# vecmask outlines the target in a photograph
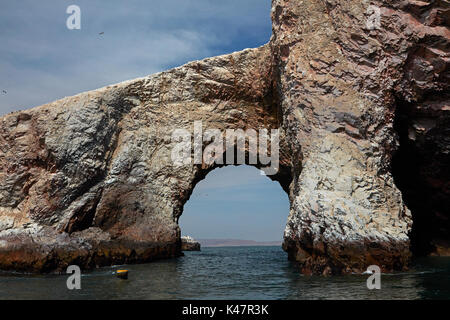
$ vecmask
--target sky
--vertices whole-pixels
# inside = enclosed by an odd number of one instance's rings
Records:
[[[183,235],[189,235],[199,239],[238,239],[262,241],[281,241],[289,212],[289,203],[288,196],[278,183],[270,180],[267,176],[261,175],[259,170],[250,166],[228,166],[214,170],[207,175],[206,179],[199,182],[189,200],[185,205],[179,221]]]
[[[71,95],[127,80],[145,76],[181,65],[190,61],[260,46],[268,42],[271,35],[270,0],[110,0],[106,1],[94,0],[1,0],[0,8],[0,115],[41,105]],[[278,184],[261,175],[252,167],[243,166],[218,169],[209,174],[206,180],[199,183],[180,220],[183,233],[202,238],[232,238],[254,240],[280,240],[288,212],[287,196]],[[65,12],[69,5],[78,5],[81,10],[81,30],[69,30],[65,24],[69,15]],[[200,195],[209,189],[208,197]]]
[[[94,0],[1,0],[0,8],[0,115],[17,110],[26,109],[79,93],[123,81],[145,76],[193,61],[217,55],[260,46],[268,42],[271,35],[270,0],[110,0],[106,1]],[[69,30],[66,26],[66,21],[69,16],[66,12],[67,6],[77,4],[81,10],[81,30]]]

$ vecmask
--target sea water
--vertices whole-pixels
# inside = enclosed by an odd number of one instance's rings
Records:
[[[432,257],[415,260],[409,272],[381,274],[381,290],[369,290],[366,285],[369,275],[319,276],[308,276],[300,274],[295,263],[288,261],[286,253],[279,247],[218,247],[216,248],[204,248],[199,252],[185,252],[185,256],[175,259],[163,260],[145,264],[120,266],[129,270],[129,280],[118,279],[113,273],[119,266],[103,268],[81,274],[81,290],[67,290],[66,280],[71,275],[29,275],[9,273],[0,273],[0,299],[450,299],[450,258]]]

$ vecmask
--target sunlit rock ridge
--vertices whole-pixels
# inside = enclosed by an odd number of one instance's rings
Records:
[[[3,116],[0,121],[0,269],[37,272],[61,271],[73,263],[85,268],[114,264],[145,262],[160,258],[175,257],[181,255],[181,236],[178,219],[197,182],[218,165],[175,166],[170,158],[174,143],[170,137],[175,127],[193,131],[193,121],[202,121],[205,127],[219,129],[280,128],[280,172],[271,178],[279,182],[289,196],[291,206],[282,244],[290,259],[297,261],[302,273],[329,274],[362,272],[370,265],[378,265],[385,271],[406,270],[416,241],[431,246],[448,240],[449,176],[449,6],[448,1],[274,0],[272,5],[273,34],[269,43],[263,47],[193,62],[172,70],[73,96],[35,108]],[[408,160],[408,152],[418,156],[428,155],[428,161],[417,163],[418,170],[405,175],[406,162],[393,171],[392,160],[403,138],[411,147],[401,159]],[[440,205],[408,210],[408,195],[417,187],[438,198]],[[431,221],[428,234],[412,222]],[[422,184],[405,183],[405,176]]]

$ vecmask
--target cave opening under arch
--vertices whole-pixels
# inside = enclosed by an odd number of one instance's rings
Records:
[[[205,174],[205,178],[197,182],[189,199],[184,205],[183,212],[179,219],[182,236],[191,236],[195,239],[201,239],[228,240],[233,239],[266,242],[282,241],[285,226],[289,211],[289,200],[286,191],[281,187],[282,183],[278,184],[271,181],[256,168],[248,165],[237,166],[231,165],[211,170]]]

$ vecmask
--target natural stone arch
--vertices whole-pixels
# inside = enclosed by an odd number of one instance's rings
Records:
[[[172,72],[180,72],[183,78],[188,74],[187,84],[181,83],[187,86],[186,90],[191,92],[190,72],[199,86],[208,93],[209,86],[213,86],[215,90],[222,91],[226,98],[209,100],[203,96],[205,91],[194,92],[195,97],[192,101],[176,100],[170,102],[170,116],[156,117],[158,132],[149,134],[152,138],[159,140],[149,144],[147,137],[149,125],[135,132],[134,119],[141,118],[147,112],[138,106],[123,120],[113,161],[102,194],[101,199],[96,207],[95,218],[91,225],[114,235],[117,230],[126,236],[126,241],[132,241],[131,248],[135,246],[134,241],[145,241],[147,246],[162,242],[164,250],[170,255],[180,255],[180,232],[177,222],[183,207],[197,183],[215,168],[222,166],[215,163],[198,165],[175,166],[171,158],[171,152],[175,146],[171,136],[174,129],[185,129],[193,134],[193,125],[195,121],[202,121],[204,129],[211,128],[218,129],[223,132],[228,129],[281,129],[280,113],[272,81],[272,65],[267,56],[268,46],[190,64]],[[291,153],[281,131],[280,144],[280,172],[271,178],[280,182],[287,192],[291,179]],[[235,72],[239,73],[238,82],[230,85],[211,80],[211,74],[216,73],[220,76],[229,76]],[[131,167],[139,162],[135,159],[146,159],[140,171],[145,173],[145,177],[141,177],[131,169],[122,174],[120,168],[129,163]],[[166,80],[166,73],[154,77],[156,82],[163,81],[167,87],[163,89],[159,87],[156,92],[164,94],[171,91],[173,87]],[[145,145],[138,151],[130,151],[130,139],[141,141]],[[146,108],[153,113],[157,109],[166,107],[158,100],[155,105]],[[143,212],[142,220],[134,221],[139,210]],[[198,78],[207,75],[206,84]],[[150,123],[154,120],[149,116],[145,123]],[[174,76],[168,76],[173,86]],[[117,199],[120,194],[124,194],[125,199]],[[120,219],[125,220],[127,225],[121,224]],[[136,201],[141,207],[132,206]],[[130,196],[128,189],[136,195]],[[248,159],[248,149],[244,151]],[[152,199],[145,198],[152,194]],[[203,69],[204,75],[198,72]],[[143,179],[136,183],[136,179]]]
[[[189,186],[189,188],[184,197],[180,198],[179,207],[175,210],[178,214],[176,216],[176,221],[179,226],[179,220],[184,213],[184,209],[186,204],[191,201],[191,197],[198,183],[204,180],[208,180],[208,175],[213,171],[218,169],[231,166],[234,167],[241,166],[241,164],[237,165],[228,164],[220,165],[214,165],[204,168],[200,168]],[[292,181],[291,171],[291,167],[284,166],[280,168],[278,174],[266,176],[265,177],[275,183],[278,183],[283,190],[289,197],[289,188]],[[246,163],[244,165],[251,166],[259,170],[262,167],[259,165],[250,165]],[[286,212],[286,216],[289,214]],[[180,227],[180,232],[182,231]]]
[[[9,268],[19,262],[23,270],[44,271],[60,268],[74,261],[85,267],[112,263],[143,262],[162,257],[176,256],[180,254],[180,234],[177,221],[184,205],[198,180],[217,165],[195,165],[179,167],[174,165],[170,155],[175,143],[171,136],[174,129],[193,130],[194,121],[202,121],[205,128],[225,129],[281,129],[281,113],[274,84],[273,68],[269,45],[260,48],[190,63],[181,67],[149,77],[115,85],[69,98],[21,113],[12,114],[4,118],[5,128],[12,128],[2,136],[16,137],[9,142],[9,149],[2,159],[19,180],[25,170],[28,187],[13,189],[18,182],[5,176],[4,185],[9,194],[2,197],[3,205],[12,207],[3,214],[4,218],[15,217],[14,228],[5,230],[6,248],[1,258],[3,268]],[[289,189],[290,173],[290,151],[281,132],[280,157],[280,174],[272,178],[284,181],[285,190]],[[25,157],[17,159],[17,130],[21,130],[27,142]],[[34,232],[46,238],[37,240]],[[31,225],[32,233],[26,232]],[[19,211],[27,213],[21,217]]]
[[[198,168],[174,168],[170,160],[171,141],[170,134],[174,128],[189,128],[195,120],[203,120],[206,126],[220,129],[274,127],[282,131],[282,162],[292,181],[289,185],[290,212],[284,238],[284,247],[305,273],[361,272],[374,263],[384,270],[404,270],[409,262],[411,217],[393,180],[389,163],[398,143],[393,127],[397,98],[419,103],[430,95],[448,90],[445,74],[448,69],[448,44],[450,36],[446,20],[436,18],[444,8],[439,2],[430,4],[405,1],[316,1],[272,0],[273,35],[270,42],[262,47],[196,62],[162,73],[85,93],[22,112],[13,113],[0,119],[0,269],[47,271],[63,268],[69,264],[91,267],[104,264],[149,261],[156,258],[176,256],[180,253],[179,232],[176,220],[180,207],[199,175]],[[433,66],[434,74],[427,75],[426,63]],[[445,99],[438,103],[444,113],[447,109]]]
[[[182,192],[182,196],[178,200],[178,207],[175,209],[177,222],[182,214],[184,206],[189,200],[197,184],[201,181],[207,178],[208,174],[216,169],[228,166],[235,166],[246,165],[254,167],[261,170],[265,166],[260,163],[254,164],[248,164],[249,154],[247,147],[245,151],[245,163],[239,164],[226,164],[228,163],[220,164],[214,163],[210,165],[203,164],[194,166],[194,173],[189,182],[186,189]],[[290,186],[293,179],[293,170],[290,161],[291,159],[285,157],[290,154],[288,149],[281,149],[280,166],[278,172],[272,175],[264,175],[270,180],[278,183],[285,192],[289,195]],[[226,158],[228,150],[224,150],[223,157]],[[286,145],[281,140],[281,146],[286,148]],[[235,144],[235,150],[237,150],[237,146]],[[260,174],[264,174],[262,170]]]
[[[186,212],[186,205],[195,202],[197,205],[203,201],[198,193],[196,197],[192,198],[195,193],[199,183],[203,181],[207,181],[211,182],[211,178],[215,182],[217,181],[217,177],[213,178],[209,176],[216,171],[227,168],[231,168],[232,171],[240,167],[246,167],[245,170],[252,166],[252,175],[261,175],[262,179],[257,182],[265,184],[262,180],[270,181],[269,184],[277,184],[276,189],[281,188],[287,197],[286,201],[289,201],[289,187],[292,182],[291,167],[285,167],[281,168],[277,175],[266,175],[261,170],[259,165],[251,165],[244,163],[245,164],[229,165],[225,164],[212,166],[211,168],[201,171],[198,177],[194,182],[191,192],[183,204],[181,213],[178,217],[178,223],[182,232],[183,232],[183,227],[179,222],[181,217],[184,221],[189,220],[189,214],[193,214],[192,210],[188,213]],[[217,190],[209,190],[202,188],[202,196],[209,197],[220,192]],[[224,204],[226,209],[228,204],[227,198],[217,199]],[[231,189],[229,185],[224,187],[225,192]],[[287,217],[289,210],[287,210],[282,212]],[[216,225],[212,231],[218,230]],[[239,182],[244,180],[239,176]],[[184,229],[184,236],[188,236]],[[270,201],[276,198],[270,197]],[[261,208],[261,204],[259,204],[257,208]],[[267,188],[267,184],[263,187]],[[216,208],[215,203],[213,208]],[[222,188],[220,188],[221,192]]]

